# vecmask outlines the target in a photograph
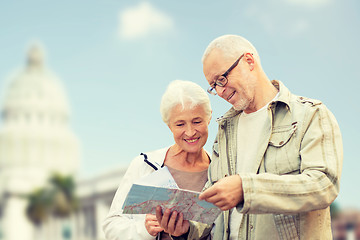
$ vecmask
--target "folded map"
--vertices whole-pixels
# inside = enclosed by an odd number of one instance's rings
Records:
[[[208,224],[212,224],[221,212],[219,208],[212,204],[198,199],[200,193],[186,190],[170,188],[141,185],[137,184],[133,184],[129,192],[123,205],[123,214],[156,214],[156,208],[159,204],[163,210],[168,209],[183,213],[185,220],[191,220]]]

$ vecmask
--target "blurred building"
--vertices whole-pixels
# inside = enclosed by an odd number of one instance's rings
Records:
[[[360,240],[360,211],[356,209],[345,209],[340,211],[336,214],[332,220],[332,224],[333,238],[335,240]]]
[[[81,203],[80,208],[72,217],[73,228],[73,240],[96,240],[105,239],[102,229],[102,222],[108,213],[115,193],[124,174],[125,174],[126,168],[118,168],[110,171],[101,173],[88,179],[79,180],[77,187],[78,189],[78,194]]]
[[[121,169],[77,182],[80,199],[80,207],[78,211],[66,219],[51,218],[40,228],[35,226],[26,215],[28,200],[24,197],[35,189],[44,187],[50,175],[55,172],[65,175],[71,175],[75,177],[80,166],[80,156],[79,141],[71,129],[69,123],[70,112],[67,98],[61,81],[44,65],[44,52],[40,46],[34,45],[29,50],[26,65],[23,69],[10,79],[6,89],[1,110],[2,125],[0,127],[0,239],[9,240],[32,240],[41,238],[48,240],[66,239],[83,240],[103,239],[100,225],[109,208],[112,198],[125,170]]]

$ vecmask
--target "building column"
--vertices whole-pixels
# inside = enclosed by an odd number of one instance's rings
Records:
[[[33,240],[35,236],[34,235],[34,227],[32,223],[29,219],[26,214],[27,200],[17,196],[11,195],[4,201],[6,201],[2,219],[3,223],[3,239],[10,240]]]
[[[99,199],[97,199],[95,203],[96,219],[96,224],[97,232],[96,230],[97,235],[97,239],[101,240],[105,239],[105,236],[102,229],[102,225],[103,221],[107,215],[109,211],[109,206],[103,201]]]

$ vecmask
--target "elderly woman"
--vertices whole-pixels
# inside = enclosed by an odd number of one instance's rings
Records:
[[[125,240],[172,239],[160,226],[154,214],[140,215],[122,214],[122,206],[128,192],[135,181],[155,171],[155,169],[166,166],[169,170],[179,188],[197,191],[201,191],[207,180],[207,170],[211,159],[203,148],[208,138],[208,126],[210,122],[212,112],[208,96],[204,90],[198,85],[192,82],[186,81],[176,80],[171,82],[163,96],[161,101],[160,110],[163,120],[168,126],[173,135],[175,143],[172,146],[146,153],[146,161],[144,161],[144,156],[139,156],[133,159],[116,193],[112,203],[110,211],[103,224],[103,229],[108,240]]]

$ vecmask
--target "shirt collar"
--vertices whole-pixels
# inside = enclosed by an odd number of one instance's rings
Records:
[[[271,82],[278,91],[278,96],[276,100],[273,102],[281,102],[285,104],[286,108],[290,111],[291,111],[290,106],[290,98],[291,94],[290,92],[281,81],[277,80],[272,80]],[[218,118],[216,121],[219,123],[228,118],[234,117],[242,112],[242,110],[235,110],[233,107],[227,111],[223,116]]]
[[[274,87],[278,89],[279,93],[279,95],[276,101],[274,102],[280,102],[284,103],[288,110],[291,112],[290,105],[290,100],[291,94],[290,92],[281,81],[276,80],[272,80],[271,82],[274,86]]]

